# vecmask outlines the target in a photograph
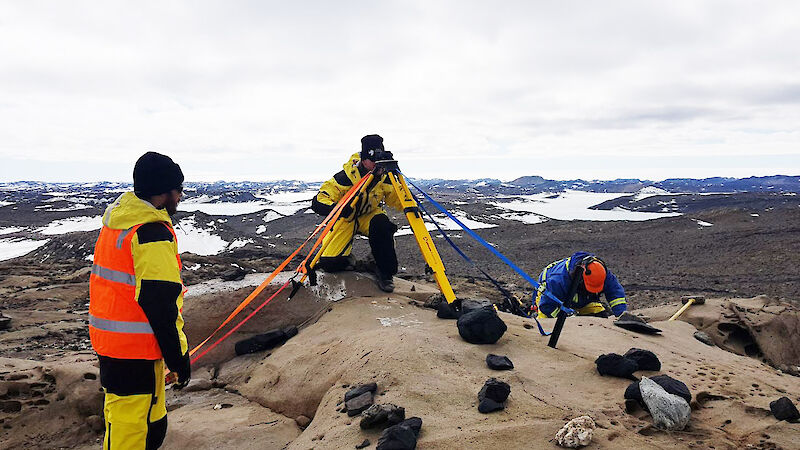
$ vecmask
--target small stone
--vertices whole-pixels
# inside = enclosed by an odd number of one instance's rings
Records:
[[[493,400],[489,398],[485,398],[479,401],[478,410],[480,413],[487,414],[496,411],[503,410],[505,407],[504,403]]]
[[[377,392],[377,383],[371,383],[363,384],[351,389],[345,394],[344,398],[345,402],[351,399],[359,396],[366,392],[370,392],[374,394]]]
[[[637,378],[632,374],[636,371],[639,370],[638,363],[634,360],[615,353],[600,355],[595,361],[598,373],[603,376],[612,376],[634,380]]]
[[[100,416],[96,415],[92,415],[86,418],[86,422],[93,431],[97,433],[104,431],[105,427],[104,420]]]
[[[374,401],[374,397],[372,392],[367,391],[360,395],[349,400],[344,403],[346,407],[348,416],[352,417],[358,415],[364,411],[372,405]]]
[[[656,355],[652,351],[635,348],[632,348],[622,356],[636,361],[639,370],[652,371],[657,371],[661,370],[661,363]]]
[[[311,419],[306,416],[302,415],[301,415],[297,417],[296,416],[295,421],[299,427],[303,429],[307,428],[310,424],[311,423]]]
[[[569,421],[562,429],[558,431],[555,437],[558,445],[567,448],[577,448],[589,445],[593,439],[593,435],[596,425],[593,419],[589,416],[580,416]]]
[[[646,377],[643,377],[639,384],[642,397],[654,421],[654,426],[659,429],[671,431],[679,431],[684,429],[688,423],[691,412],[690,404],[684,399],[676,395],[668,393],[665,389],[655,382]]]
[[[486,362],[489,368],[495,370],[510,370],[514,368],[512,361],[505,355],[501,355],[489,354],[486,358]]]
[[[362,443],[355,446],[356,449],[362,449],[367,447],[372,444],[371,443],[369,439],[365,439]]]
[[[361,413],[360,429],[367,429],[379,426],[388,426],[400,423],[405,419],[405,409],[401,407],[391,404],[374,404]]]
[[[484,383],[484,385],[478,394],[479,405],[478,408],[479,412],[486,413],[504,409],[504,403],[507,399],[510,393],[510,384],[491,378]]]
[[[12,328],[11,327],[11,318],[7,317],[5,317],[0,314],[0,330],[4,330]]]
[[[770,402],[770,410],[777,420],[783,420],[789,422],[797,422],[800,418],[800,412],[789,398],[784,396],[777,400]]]
[[[703,343],[710,346],[714,346],[716,345],[710,336],[706,333],[702,331],[696,331],[693,336],[698,340]]]
[[[410,426],[399,424],[390,427],[384,430],[379,439],[376,449],[379,450],[413,450],[416,448],[417,438],[416,434]]]
[[[422,424],[422,419],[418,417],[412,417],[407,419],[400,423],[400,425],[410,427],[415,433],[418,437],[421,430]]]

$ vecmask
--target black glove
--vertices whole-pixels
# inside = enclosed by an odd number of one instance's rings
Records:
[[[173,388],[179,390],[186,386],[189,382],[191,378],[191,371],[190,358],[188,352],[182,357],[179,367],[175,371],[178,376],[177,383],[173,384]]]

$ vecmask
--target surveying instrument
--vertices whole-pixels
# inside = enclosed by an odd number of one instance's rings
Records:
[[[419,205],[409,189],[405,179],[398,166],[398,162],[393,159],[379,159],[383,156],[379,153],[375,162],[376,166],[355,186],[356,190],[350,197],[344,198],[346,204],[340,208],[339,213],[348,207],[357,212],[361,200],[375,183],[382,181],[383,175],[387,176],[402,206],[403,210],[426,264],[425,272],[431,274],[448,304],[455,302],[456,297],[451,285],[445,274],[445,267],[430,234],[425,225]],[[313,259],[304,261],[297,270],[305,273],[299,282],[293,281],[293,288],[289,298],[295,294],[308,276],[310,285],[316,285],[316,277],[315,268],[329,241],[324,241]],[[330,225],[339,218],[334,217]]]

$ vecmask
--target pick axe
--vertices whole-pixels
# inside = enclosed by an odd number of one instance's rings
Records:
[[[681,299],[683,306],[667,321],[672,321],[677,319],[681,314],[694,304],[699,304],[697,305],[705,304],[705,296],[683,296]]]

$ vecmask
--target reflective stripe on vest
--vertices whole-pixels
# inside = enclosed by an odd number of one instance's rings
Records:
[[[136,284],[135,275],[110,269],[94,264],[91,270],[91,274],[97,275],[99,277],[109,281],[135,286]]]
[[[153,330],[148,322],[134,322],[118,321],[99,318],[89,315],[89,325],[100,330],[119,333],[140,334],[153,334]]]

